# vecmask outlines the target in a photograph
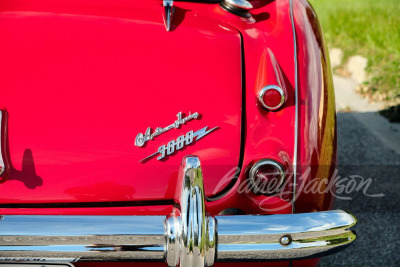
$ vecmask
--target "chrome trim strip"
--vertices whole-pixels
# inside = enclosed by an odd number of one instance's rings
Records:
[[[66,216],[40,215],[5,215],[0,220],[0,240],[4,239],[3,235],[15,236],[31,235],[34,230],[36,236],[57,236],[61,235],[67,237],[91,236],[92,239],[96,235],[108,236],[113,235],[123,236],[124,235],[133,235],[141,237],[150,236],[164,236],[163,221],[166,217],[162,216],[82,216],[78,215],[74,216],[70,215]],[[95,239],[91,241],[102,241]],[[132,221],[133,217],[136,220]],[[152,240],[159,240],[157,238]]]
[[[234,261],[247,259],[268,260],[283,260],[309,257],[316,254],[325,253],[329,254],[330,249],[344,247],[354,241],[356,237],[355,234],[346,229],[356,224],[355,218],[347,212],[341,211],[329,211],[323,212],[303,214],[293,214],[262,216],[247,215],[241,216],[215,216],[218,223],[218,261]],[[283,239],[289,238],[289,242],[282,244]]]
[[[286,234],[298,234],[305,233],[310,234],[325,231],[345,230],[355,225],[358,221],[349,213],[342,210],[333,210],[329,211],[308,213],[288,214],[280,214],[264,216],[262,215],[248,215],[226,216],[216,216],[219,226],[218,235],[219,241],[230,236],[234,237],[238,235],[242,236],[257,237],[264,236],[268,239],[266,236],[285,233]]]
[[[69,262],[73,262],[75,259],[61,258],[48,259],[32,258],[24,258],[20,257],[22,258],[0,258],[0,266],[4,266],[3,267],[7,266],[9,267],[11,265],[8,265],[10,261],[15,261],[19,262],[17,266],[22,267],[35,267],[33,266],[32,266],[31,262],[35,262],[41,267],[52,267],[56,266],[61,267],[75,267]],[[12,265],[11,266],[15,266],[16,265]],[[23,264],[26,263],[28,264]]]
[[[164,251],[165,235],[163,225],[164,216],[47,216],[29,216],[12,215],[4,216],[0,223],[0,257],[7,257],[76,258],[82,260],[127,260],[139,258],[145,260],[162,261],[164,257]]]
[[[0,217],[0,262],[15,262],[19,259],[44,260],[48,262],[69,259],[73,261],[166,261],[169,266],[190,266],[197,267],[212,266],[215,261],[246,261],[289,260],[328,255],[344,248],[355,240],[356,235],[347,228],[356,224],[356,219],[349,213],[342,211],[332,211],[301,214],[269,215],[219,216],[213,217],[208,215],[206,211],[203,177],[199,159],[194,156],[187,156],[183,160],[179,173],[175,198],[175,206],[167,217],[159,216],[33,216],[12,215]]]
[[[292,213],[295,213],[295,205],[297,181],[297,170],[298,136],[298,130],[299,132],[298,125],[299,108],[298,101],[298,73],[297,50],[297,40],[294,21],[293,6],[293,0],[289,0],[290,8],[290,14],[292,26],[293,35],[294,51],[294,56],[295,78],[295,110],[294,143],[293,168],[293,190],[292,209]]]
[[[5,165],[3,157],[3,130],[2,126],[3,120],[3,112],[4,111],[0,110],[0,175],[2,175],[4,173],[5,169]]]

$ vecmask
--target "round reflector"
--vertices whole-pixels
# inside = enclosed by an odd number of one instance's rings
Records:
[[[251,167],[249,174],[250,185],[255,193],[258,193],[266,195],[271,195],[279,192],[284,182],[285,172],[281,164],[275,161],[271,160],[260,160],[255,164]]]
[[[283,90],[279,87],[274,85],[270,85],[265,87],[260,91],[258,95],[258,99],[261,104],[263,108],[273,111],[279,109],[283,104],[285,100],[285,96]]]

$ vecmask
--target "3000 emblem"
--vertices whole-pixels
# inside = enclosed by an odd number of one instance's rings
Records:
[[[141,160],[138,162],[142,162],[149,159],[154,156],[158,154],[161,154],[156,159],[161,160],[168,156],[172,154],[176,151],[180,150],[205,136],[214,130],[218,128],[219,127],[215,127],[211,129],[207,130],[208,126],[205,127],[195,132],[192,130],[188,132],[184,135],[179,136],[176,140],[172,140],[165,145],[161,145],[156,152]]]
[[[171,140],[167,145],[163,145],[158,148],[158,151],[160,154],[160,156],[156,158],[159,160],[163,159],[166,155],[170,155],[176,151],[174,150],[179,150],[183,148],[186,144],[186,146],[189,145],[193,142],[193,129],[186,134],[186,136],[182,135],[177,138],[175,142],[175,140]]]

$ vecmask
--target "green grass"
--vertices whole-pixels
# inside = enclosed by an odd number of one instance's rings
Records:
[[[367,70],[371,76],[371,80],[367,83],[368,93],[383,96],[385,100],[400,102],[400,0],[310,0],[318,15],[322,25],[327,42],[330,47],[337,47],[343,49],[345,56],[345,61],[349,56],[356,55],[361,55],[368,58],[368,66]]]

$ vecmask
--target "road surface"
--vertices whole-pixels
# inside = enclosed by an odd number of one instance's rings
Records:
[[[376,109],[379,109],[379,105],[370,105],[353,92],[354,83],[338,77],[334,77],[337,97],[338,119],[338,142],[339,174],[343,177],[348,177],[352,175],[358,175],[366,179],[371,177],[373,181],[370,187],[367,191],[367,195],[385,195],[381,197],[367,197],[363,192],[353,193],[349,195],[353,200],[336,200],[336,208],[351,211],[359,220],[355,227],[358,237],[354,244],[344,251],[324,258],[320,263],[320,267],[333,266],[400,266],[400,128],[398,124],[390,124],[382,117],[376,114]],[[353,110],[349,113],[339,111],[344,108]]]

